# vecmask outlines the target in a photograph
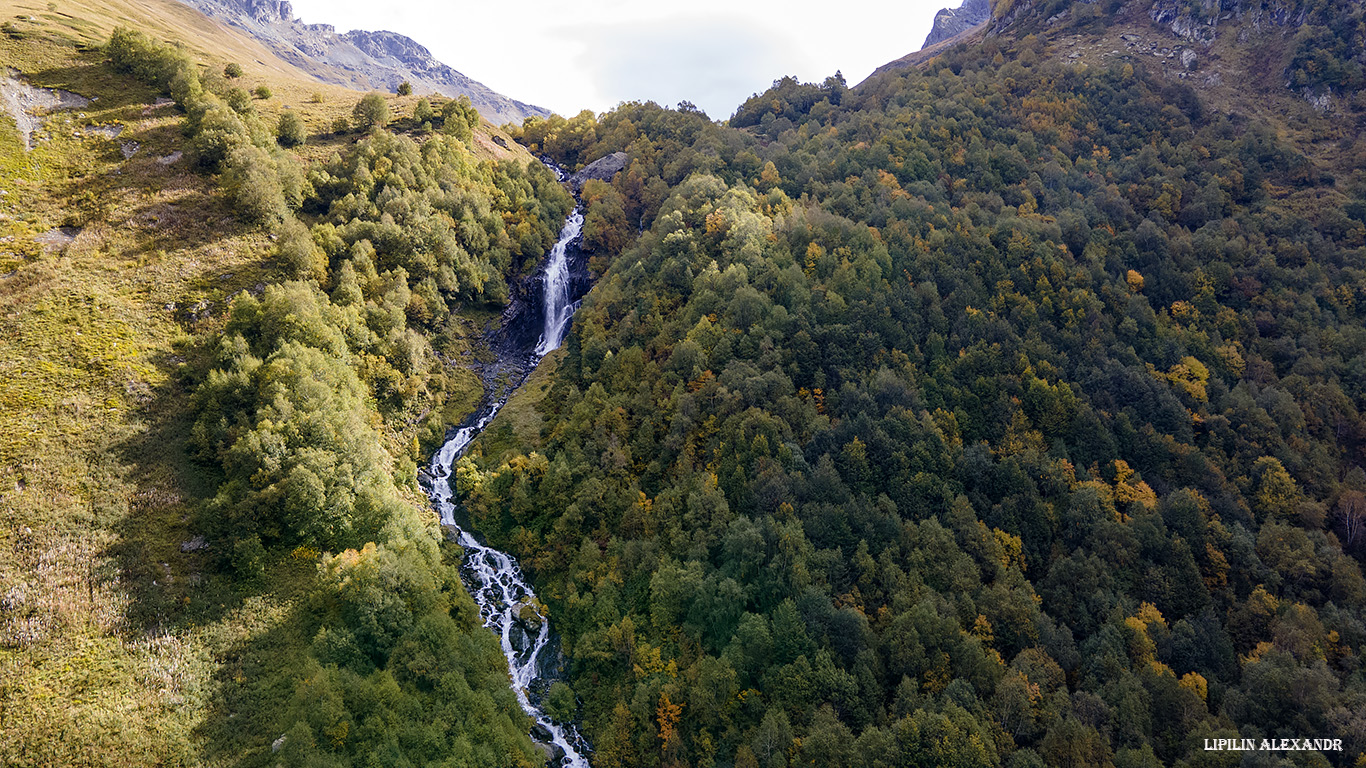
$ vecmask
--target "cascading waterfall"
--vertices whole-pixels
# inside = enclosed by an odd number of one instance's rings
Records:
[[[472,595],[479,606],[484,625],[497,633],[510,670],[511,686],[520,705],[563,754],[559,764],[565,768],[588,768],[586,743],[574,727],[555,724],[531,699],[529,693],[539,674],[540,655],[550,641],[550,625],[514,557],[482,544],[456,523],[451,481],[454,465],[472,440],[490,423],[507,400],[509,392],[486,403],[472,421],[456,431],[432,459],[429,495],[439,514],[442,525],[452,530],[466,555],[462,572]],[[569,217],[549,255],[544,278],[544,330],[529,361],[528,370],[562,342],[578,303],[571,300],[568,246],[581,232],[583,217],[577,206]],[[521,619],[525,611],[533,612],[540,624],[534,638],[529,637],[527,623]]]
[[[559,238],[548,257],[544,285],[545,303],[544,329],[536,349],[537,358],[542,357],[557,348],[562,342],[579,302],[570,302],[570,276],[567,252],[568,246],[581,232],[584,221],[582,214],[577,207],[568,218]]]

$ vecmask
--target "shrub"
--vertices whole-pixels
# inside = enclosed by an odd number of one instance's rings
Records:
[[[443,127],[444,132],[465,142],[469,142],[472,136],[473,128],[479,124],[479,114],[473,107],[468,97],[463,95],[457,99],[446,102],[442,107]]]
[[[271,98],[273,94],[270,88],[264,84],[259,84],[254,90],[253,92],[256,98],[263,100],[267,100]]]
[[[390,119],[390,113],[387,101],[381,93],[371,92],[362,97],[353,110],[353,116],[357,129],[364,131],[368,131],[374,128],[381,128],[386,126]]]
[[[555,681],[550,688],[544,704],[544,710],[552,719],[558,722],[573,722],[576,718],[577,705],[576,694],[570,686],[561,681]]]
[[[428,98],[421,98],[415,107],[413,117],[414,121],[419,124],[428,123],[434,119],[435,115]]]
[[[251,97],[245,90],[239,87],[234,87],[228,91],[224,98],[228,106],[239,114],[244,114],[252,110]]]
[[[176,48],[157,44],[141,32],[120,27],[115,30],[104,47],[104,52],[110,59],[116,71],[131,75],[139,80],[160,90],[169,92],[178,75],[182,79],[197,78],[197,70],[186,54]]]
[[[222,183],[225,190],[239,212],[249,220],[261,223],[269,223],[283,220],[289,215],[289,207],[272,158],[263,150],[253,145],[248,144],[232,149],[227,158]]]
[[[294,218],[289,218],[281,228],[280,236],[275,249],[275,257],[294,276],[304,279],[315,278],[325,273],[327,262],[326,255],[318,248],[307,227]]]
[[[231,563],[240,581],[245,585],[254,586],[259,585],[265,574],[267,555],[259,537],[254,534],[237,540],[233,543]]]
[[[305,142],[307,134],[302,121],[295,112],[287,110],[281,114],[276,127],[276,137],[279,144],[285,147],[293,147],[301,145]]]
[[[243,74],[243,70],[241,66],[235,62],[227,64],[223,71],[225,78],[232,79],[240,78]]]
[[[412,94],[412,85],[406,80],[399,84],[396,91],[398,96],[408,96]]]
[[[204,89],[200,79],[192,68],[186,68],[176,72],[169,84],[170,97],[182,108],[186,108],[201,97]]]
[[[250,137],[246,127],[237,113],[215,97],[209,96],[204,103],[205,107],[197,122],[196,130],[190,143],[191,153],[196,163],[205,170],[214,171],[219,169],[232,151],[236,148],[250,143]]]

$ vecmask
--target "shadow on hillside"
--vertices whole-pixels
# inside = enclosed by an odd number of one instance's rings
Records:
[[[138,281],[149,296],[149,313],[168,315],[188,334],[196,337],[157,353],[149,362],[157,369],[161,383],[154,387],[129,381],[128,394],[138,403],[137,430],[115,449],[135,490],[128,514],[117,528],[118,540],[112,551],[132,600],[126,612],[127,623],[134,632],[153,633],[207,624],[240,607],[245,596],[225,573],[227,558],[199,534],[196,517],[205,499],[212,495],[220,479],[218,467],[193,458],[194,389],[212,367],[216,338],[213,333],[235,294],[256,287],[269,269],[265,254],[209,259],[231,251],[217,244],[250,231],[235,220],[222,199],[199,176],[182,179],[185,191],[173,207],[153,193],[104,220],[109,226],[138,230],[139,252],[120,254],[125,258],[136,257]],[[80,195],[83,183],[100,184],[99,179],[72,182]],[[175,208],[175,221],[163,221],[167,207]]]
[[[94,94],[99,94],[91,104],[83,110],[89,115],[96,117],[101,113],[135,104],[149,104],[153,102],[157,94],[148,86],[130,77],[113,72],[105,63],[103,54],[98,51],[86,51],[81,56],[83,63],[64,67],[51,67],[21,74],[30,84],[46,88],[58,88],[89,97]]]
[[[187,361],[176,355],[164,355],[156,364],[171,377],[165,385],[150,392],[143,410],[146,429],[119,447],[140,495],[156,498],[172,489],[163,502],[133,507],[120,528],[114,552],[131,599],[125,616],[132,630],[143,634],[178,633],[210,626],[222,642],[212,644],[211,678],[204,680],[208,698],[204,719],[195,729],[195,740],[206,763],[218,765],[253,766],[269,762],[271,741],[283,733],[279,721],[293,696],[292,679],[280,672],[293,666],[289,656],[297,647],[299,600],[282,616],[276,611],[297,594],[274,594],[283,600],[258,600],[271,586],[289,592],[309,583],[307,577],[316,567],[313,561],[285,561],[267,575],[268,586],[242,586],[232,575],[226,554],[201,536],[196,527],[199,510],[221,480],[217,468],[195,460],[190,438],[195,416],[193,409],[193,379],[175,375],[183,366],[207,371],[211,356],[201,347]]]
[[[297,634],[302,623],[299,613],[304,607],[296,607],[266,630],[236,643],[222,652],[211,686],[212,693],[206,716],[193,733],[205,763],[243,768],[270,765],[272,756],[271,744],[288,730],[287,712],[295,693],[296,678],[290,673],[298,664],[296,655],[301,644]]]
[[[230,765],[254,765],[268,758],[279,709],[288,703],[291,692],[271,690],[283,680],[278,671],[294,620],[274,613],[281,602],[257,600],[263,589],[242,587],[232,575],[226,553],[199,533],[201,508],[222,479],[217,466],[196,460],[191,437],[195,419],[193,390],[212,365],[213,336],[157,356],[153,362],[165,383],[137,394],[141,429],[117,446],[116,453],[134,490],[128,513],[115,528],[117,540],[107,553],[116,561],[129,602],[124,615],[130,632],[143,635],[180,634],[208,626],[221,640],[212,643],[211,678],[204,680],[209,701],[195,740],[208,763]],[[210,317],[195,319],[200,302],[185,302],[175,313],[183,328],[201,332],[226,310],[226,302],[209,302]],[[287,563],[269,581],[286,589],[306,582],[303,571],[316,567],[311,563]],[[221,275],[209,271],[190,281],[194,285],[221,282]],[[230,296],[238,286],[226,285],[221,292]]]
[[[211,622],[241,601],[225,581],[215,575],[215,552],[200,547],[193,530],[194,509],[215,484],[211,470],[192,461],[189,456],[189,437],[192,424],[190,392],[176,374],[182,363],[176,355],[165,355],[156,361],[157,368],[170,377],[165,385],[142,393],[142,430],[117,447],[118,453],[136,490],[128,513],[116,530],[119,536],[112,552],[120,566],[122,580],[132,599],[126,611],[126,621],[132,631],[148,634],[174,632],[190,625]]]

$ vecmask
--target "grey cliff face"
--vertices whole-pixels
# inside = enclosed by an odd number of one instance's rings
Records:
[[[342,37],[365,53],[380,61],[392,60],[400,63],[418,73],[435,73],[446,67],[425,48],[408,37],[387,31],[372,32],[356,30],[345,33]]]
[[[990,0],[964,0],[959,8],[943,8],[936,14],[933,27],[922,47],[927,47],[952,38],[988,20],[991,13]]]
[[[267,23],[287,22],[293,20],[292,6],[286,0],[242,0],[243,10],[258,22]]]
[[[466,76],[436,59],[428,49],[406,36],[387,31],[353,31],[338,36],[333,25],[304,23],[294,17],[292,7],[287,0],[180,0],[209,16],[236,27],[260,41],[283,59],[321,81],[364,90],[394,91],[401,82],[408,81],[416,93],[438,93],[450,97],[466,95],[484,118],[495,124],[510,122],[519,123],[528,116],[549,116],[549,110],[509,98]]]

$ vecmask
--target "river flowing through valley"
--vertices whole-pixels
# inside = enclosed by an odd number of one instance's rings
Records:
[[[548,257],[539,281],[540,302],[528,301],[512,310],[491,342],[498,359],[482,371],[486,394],[478,409],[455,431],[432,459],[427,490],[444,526],[451,531],[466,554],[461,575],[480,609],[484,625],[497,634],[510,669],[510,684],[523,710],[536,721],[536,739],[552,745],[551,763],[565,768],[588,768],[586,742],[573,726],[554,723],[540,708],[539,701],[548,683],[545,676],[556,664],[543,656],[553,650],[550,622],[516,560],[508,554],[483,544],[457,522],[452,486],[453,467],[473,439],[488,426],[511,395],[545,355],[560,347],[587,283],[581,256],[574,247],[583,226],[583,215],[578,207],[571,213]],[[537,319],[541,320],[539,336],[534,336]]]

